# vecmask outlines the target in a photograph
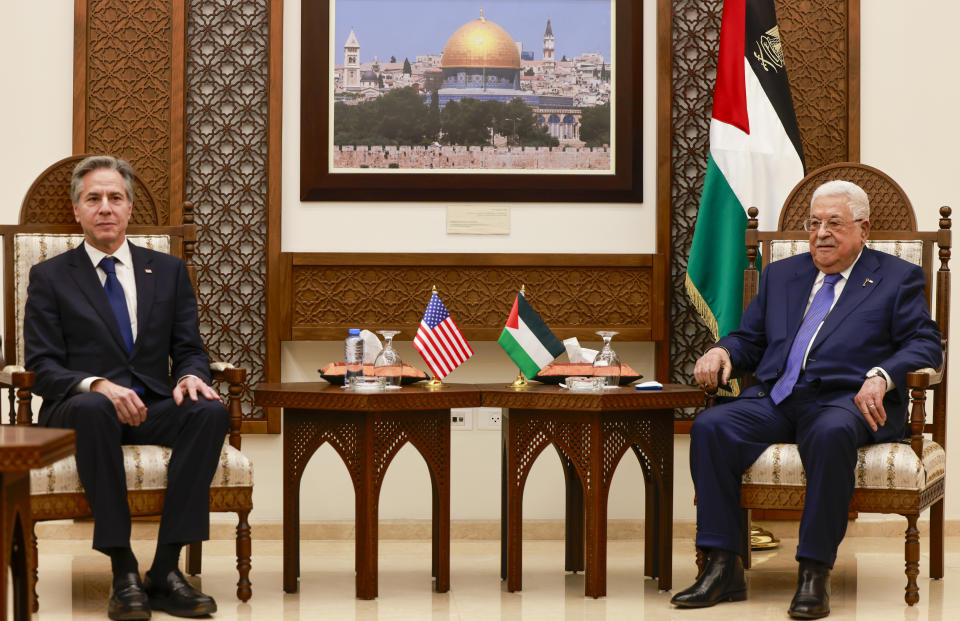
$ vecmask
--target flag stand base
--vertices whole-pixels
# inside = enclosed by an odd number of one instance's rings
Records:
[[[508,387],[516,389],[523,389],[528,388],[529,384],[526,380],[522,372],[518,372],[517,378],[511,383]]]
[[[425,387],[430,390],[436,390],[440,389],[444,387],[444,385],[440,379],[434,377],[426,383]]]

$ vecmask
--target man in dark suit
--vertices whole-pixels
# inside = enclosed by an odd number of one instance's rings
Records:
[[[728,380],[733,369],[755,372],[758,382],[741,395],[700,413],[691,430],[691,470],[697,494],[697,546],[708,550],[708,564],[695,584],[672,598],[677,607],[702,607],[747,598],[742,563],[744,526],[739,505],[741,476],[771,443],[797,443],[806,476],[806,501],[800,525],[798,549],[798,588],[788,611],[793,618],[819,618],[829,614],[829,575],[846,528],[848,509],[854,486],[857,449],[864,444],[898,440],[904,436],[907,408],[906,373],[924,367],[937,367],[941,362],[940,331],[930,317],[924,294],[925,278],[921,269],[901,259],[864,247],[870,231],[868,198],[861,188],[843,180],[824,183],[813,194],[809,219],[803,225],[809,233],[810,252],[771,263],[763,271],[758,294],[745,311],[739,329],[720,339],[696,363],[694,375],[700,385],[712,389]]]
[[[77,469],[95,519],[93,547],[110,556],[114,579],[107,613],[111,619],[149,619],[151,607],[180,616],[201,616],[217,611],[213,599],[189,586],[177,566],[182,545],[209,538],[209,488],[229,425],[228,413],[210,384],[209,362],[200,337],[195,296],[185,265],[180,259],[133,245],[125,237],[133,202],[133,170],[127,162],[108,156],[94,156],[81,161],[72,172],[71,193],[75,216],[84,233],[84,244],[31,268],[24,322],[26,364],[36,372],[35,392],[44,398],[38,422],[42,425],[75,429]],[[121,444],[159,444],[173,447],[154,563],[141,584],[137,561],[130,548],[130,518]],[[178,380],[171,390],[170,376]]]

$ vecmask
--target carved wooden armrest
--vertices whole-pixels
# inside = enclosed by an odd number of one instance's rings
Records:
[[[943,380],[944,364],[939,369],[927,368],[922,368],[907,374],[907,385],[911,402],[909,418],[910,444],[917,457],[922,460],[923,433],[926,421],[925,403],[926,399],[926,391]]]
[[[32,413],[30,405],[32,396],[31,389],[35,381],[35,372],[27,371],[24,367],[17,365],[6,365],[0,371],[0,388],[9,388],[9,401],[10,423],[28,425],[32,424]]]
[[[230,363],[221,361],[211,361],[210,368],[214,380],[225,381],[228,385],[228,392],[227,407],[230,414],[230,444],[239,451],[241,443],[240,434],[242,422],[242,410],[241,405],[242,395],[245,390],[247,369],[235,367]]]

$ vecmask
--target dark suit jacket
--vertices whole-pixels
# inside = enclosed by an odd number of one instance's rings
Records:
[[[103,287],[85,249],[81,246],[33,266],[31,270],[24,321],[26,367],[36,372],[34,391],[44,399],[40,412],[41,423],[56,404],[73,394],[77,384],[86,377],[99,376],[129,387],[134,377],[153,393],[164,397],[172,394],[169,378],[192,374],[210,383],[209,361],[200,338],[195,295],[184,262],[176,257],[136,246],[130,245],[137,290],[137,312],[138,334],[131,353],[127,352]]]
[[[921,268],[888,254],[864,248],[847,281],[841,295],[825,320],[809,352],[804,378],[819,385],[818,402],[847,408],[862,418],[852,399],[865,381],[865,372],[877,365],[889,373],[897,387],[883,398],[888,421],[873,437],[878,441],[904,437],[907,409],[906,374],[919,368],[940,366],[942,358],[940,330],[930,316],[924,295],[925,279]],[[739,328],[717,342],[729,351],[735,369],[753,371],[761,384],[744,391],[743,397],[759,396],[770,389],[782,373],[791,344],[800,325],[811,289],[818,272],[809,253],[770,263],[763,271],[758,294],[745,311]]]

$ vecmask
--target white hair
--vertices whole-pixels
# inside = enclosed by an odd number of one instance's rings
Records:
[[[869,220],[870,210],[868,197],[865,191],[859,186],[851,182],[843,180],[833,180],[820,185],[814,192],[811,198],[811,208],[817,199],[823,197],[840,197],[845,198],[855,220]]]

